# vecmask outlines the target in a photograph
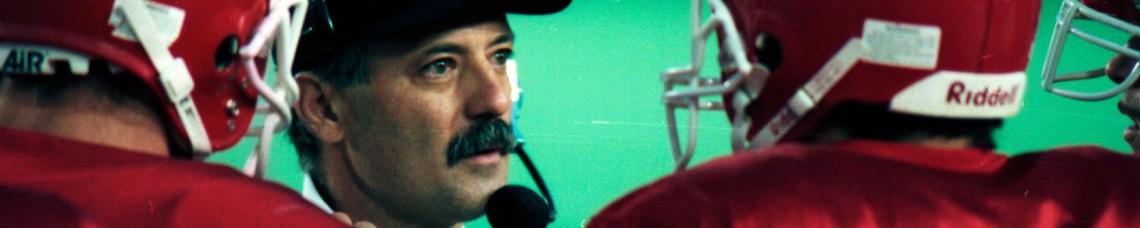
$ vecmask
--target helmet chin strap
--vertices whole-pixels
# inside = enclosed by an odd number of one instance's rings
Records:
[[[774,117],[770,119],[750,141],[750,147],[767,147],[775,144],[781,139],[797,124],[801,117],[811,110],[827,93],[837,82],[841,80],[862,56],[863,50],[860,39],[856,37],[851,39],[806,83],[799,89],[794,94],[777,113]]]
[[[168,44],[164,42],[158,37],[160,33],[157,29],[146,4],[159,4],[137,0],[117,0],[112,14],[120,14],[124,15],[133,34],[144,49],[152,64],[158,73],[158,78],[163,87],[168,99],[174,106],[195,154],[207,154],[212,151],[211,144],[194,101],[190,95],[194,87],[194,82],[186,65],[181,58],[174,57],[168,49]]]

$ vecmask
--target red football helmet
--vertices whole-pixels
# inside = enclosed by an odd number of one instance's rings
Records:
[[[255,128],[249,133],[261,136],[260,151],[267,147],[273,131],[284,128],[280,121],[289,122],[290,117],[289,105],[295,100],[297,88],[291,76],[291,63],[307,4],[307,0],[233,0],[211,1],[137,0],[94,0],[76,1],[54,0],[14,0],[0,7],[0,56],[6,59],[0,73],[10,76],[59,75],[86,75],[90,64],[105,63],[115,72],[142,80],[163,105],[162,109],[180,138],[189,144],[196,155],[203,155],[230,147],[239,141],[247,131],[256,111],[268,111],[264,129]],[[264,80],[267,58],[276,59],[276,85],[271,88]],[[262,108],[255,107],[259,96],[264,97],[269,106]],[[268,56],[270,46],[274,48],[275,56]]]
[[[1140,27],[1136,26],[1140,19],[1140,13],[1137,9],[1136,2],[1129,0],[1064,0],[1060,8],[1050,43],[1042,74],[1043,86],[1046,91],[1069,98],[1087,101],[1095,101],[1110,98],[1124,91],[1135,83],[1140,76],[1140,72],[1135,65],[1136,59],[1140,59],[1140,52],[1136,51],[1139,40],[1131,41],[1127,43],[1109,41],[1112,40],[1076,27],[1074,22],[1078,19],[1083,19],[1123,33],[1133,37],[1140,37]],[[1102,68],[1066,73],[1061,75],[1057,73],[1064,48],[1069,35],[1079,38],[1089,43],[1116,53],[1118,57],[1114,59],[1106,66]],[[1103,89],[1091,89],[1075,87],[1065,88],[1055,85],[1057,83],[1101,77],[1109,73],[1119,84]]]
[[[1035,33],[1040,2],[1036,0],[1001,1],[985,0],[866,0],[856,1],[834,0],[708,0],[712,12],[705,23],[700,23],[700,1],[693,2],[693,61],[691,66],[666,71],[663,75],[666,105],[673,151],[678,170],[684,169],[693,152],[696,126],[690,127],[688,146],[682,152],[674,120],[674,108],[688,108],[693,121],[699,109],[726,109],[733,125],[733,148],[737,151],[803,138],[832,107],[845,101],[887,105],[892,112],[923,116],[972,119],[998,119],[1016,114],[1020,110],[1025,84],[1025,70]],[[696,75],[701,69],[705,42],[714,31],[718,33],[722,76],[718,79]],[[700,96],[722,95],[728,105],[699,101]],[[674,90],[676,84],[690,86]]]

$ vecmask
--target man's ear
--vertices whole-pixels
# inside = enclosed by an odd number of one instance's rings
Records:
[[[298,117],[313,135],[326,144],[338,142],[344,139],[345,132],[338,111],[334,106],[332,101],[337,97],[336,92],[331,85],[323,82],[314,74],[307,72],[303,72],[297,75],[296,81],[300,91],[298,100],[294,107],[297,113]]]

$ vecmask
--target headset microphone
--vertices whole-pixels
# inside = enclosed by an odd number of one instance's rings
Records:
[[[556,213],[553,200],[545,183],[538,172],[536,167],[524,150],[523,146],[525,141],[517,126],[523,101],[522,92],[518,85],[517,66],[514,60],[508,60],[507,65],[508,77],[513,88],[512,99],[513,103],[512,122],[512,130],[516,138],[516,143],[512,152],[518,155],[530,174],[545,199],[539,197],[534,191],[518,185],[509,185],[496,190],[490,197],[485,208],[489,223],[494,227],[520,227],[524,228],[539,227],[545,227],[555,219]]]
[[[509,185],[496,190],[490,197],[486,206],[488,220],[492,227],[520,227],[524,228],[539,227],[546,227],[549,223],[554,221],[556,214],[551,196],[544,182],[533,163],[522,148],[522,140],[519,140],[519,145],[515,147],[515,152],[525,165],[545,199],[539,197],[534,191],[518,185]]]

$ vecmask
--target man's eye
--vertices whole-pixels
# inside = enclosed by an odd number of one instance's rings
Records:
[[[445,78],[455,70],[456,66],[455,62],[453,60],[445,59],[437,60],[430,63],[423,67],[420,71],[424,75],[429,79],[440,79]]]
[[[512,58],[513,53],[509,50],[504,50],[502,51],[496,52],[493,56],[493,60],[499,65],[505,65],[505,64],[508,60]]]

